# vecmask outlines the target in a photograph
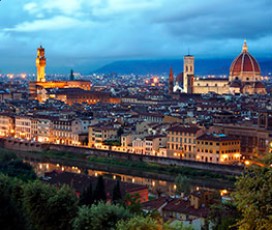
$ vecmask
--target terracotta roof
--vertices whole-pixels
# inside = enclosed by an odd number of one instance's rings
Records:
[[[208,135],[210,134],[205,134],[197,138],[197,140],[201,140],[214,141],[219,141],[217,142],[226,141],[237,141],[240,139],[232,137],[224,135],[225,134],[214,134]]]
[[[190,201],[189,200],[173,199],[164,207],[162,208],[163,212],[165,211],[181,213],[194,216],[197,217],[207,217],[209,212],[209,209],[206,207],[200,207],[199,209],[195,209],[194,207],[190,205]]]
[[[167,202],[168,202],[169,198],[167,197],[162,197],[152,200],[142,203],[142,207],[143,209],[152,211],[153,210],[157,210],[161,207]]]
[[[198,126],[192,125],[181,125],[177,126],[171,127],[167,130],[169,131],[172,132],[176,132],[183,133],[181,132],[188,133],[195,133],[200,130],[201,130]]]
[[[260,75],[261,70],[260,69],[259,65],[255,58],[247,51],[247,46],[245,49],[243,48],[242,52],[238,55],[232,63],[230,69],[230,76],[239,76],[245,72],[250,72],[254,75]]]
[[[255,88],[265,88],[264,84],[261,82],[256,82],[255,84]]]

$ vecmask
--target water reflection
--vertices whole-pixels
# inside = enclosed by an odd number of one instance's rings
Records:
[[[153,179],[149,178],[127,175],[115,173],[111,173],[104,171],[99,171],[91,169],[81,169],[75,166],[67,166],[58,164],[27,161],[30,165],[31,164],[38,176],[43,176],[45,172],[49,172],[54,170],[71,172],[80,174],[81,173],[88,175],[98,177],[96,176],[102,175],[109,178],[116,180],[118,179],[122,181],[127,182],[145,185],[149,188],[150,193],[156,195],[163,194],[167,194],[171,196],[175,195],[175,190],[176,192],[177,187],[174,182],[162,180]],[[213,191],[218,190],[222,196],[229,193],[227,189],[216,189],[207,187],[195,186],[191,186],[191,190],[199,190],[203,188],[207,190]]]

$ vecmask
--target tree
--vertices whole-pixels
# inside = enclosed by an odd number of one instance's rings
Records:
[[[120,139],[121,137],[121,136],[124,132],[124,131],[123,127],[119,127],[119,129],[117,131],[117,135]]]
[[[235,185],[235,191],[233,195],[237,208],[242,214],[242,219],[237,223],[240,229],[271,229],[272,223],[272,184],[272,169],[271,165],[272,159],[272,154],[269,154],[268,158],[265,161],[265,165],[262,167],[257,166],[253,166],[239,178]]]
[[[18,226],[20,226],[20,229],[27,229],[27,225],[24,213],[21,205],[22,189],[22,183],[20,180],[11,178],[7,176],[0,174],[0,223],[1,229],[11,230],[14,229],[18,229]]]
[[[138,215],[131,218],[127,221],[122,220],[117,223],[116,229],[119,230],[136,230],[134,229],[141,230],[191,230],[194,228],[190,227],[184,227],[182,223],[182,222],[175,223],[174,225],[169,225],[168,223],[164,224],[161,218],[153,218],[153,217],[149,215],[145,216],[140,215],[139,217]]]
[[[27,163],[25,163],[20,159],[18,159],[16,155],[13,153],[12,153],[4,151],[0,153],[0,173],[13,177],[17,177],[23,180],[31,180],[36,179],[36,175],[32,167],[32,166]]]
[[[77,212],[77,206],[78,200],[75,194],[72,190],[71,188],[66,185],[65,185],[58,189],[56,194],[48,199],[47,202],[47,207],[49,211],[48,220],[49,229],[63,229],[67,230],[72,229],[72,221],[75,216]]]
[[[176,192],[180,194],[180,193],[184,193],[185,195],[189,195],[190,191],[191,185],[189,181],[188,177],[184,176],[180,174],[175,178],[176,190]]]
[[[102,176],[99,176],[97,182],[94,192],[93,197],[94,201],[98,202],[101,201],[106,201],[107,199],[105,189],[104,180]]]
[[[122,220],[126,220],[131,217],[131,215],[128,210],[126,210],[123,206],[117,205],[108,205],[104,203],[101,202],[97,204],[94,204],[90,207],[84,206],[80,207],[77,215],[73,223],[73,229],[76,230],[99,230],[103,229],[104,230],[108,230],[115,229],[115,227],[118,221]]]
[[[116,230],[130,230],[134,229],[141,230],[162,230],[163,228],[162,224],[157,221],[149,216],[146,217],[142,216],[134,216],[134,217],[130,219],[127,221],[122,220],[118,222]]]
[[[215,229],[220,229],[224,230],[231,229],[236,229],[235,223],[239,217],[239,215],[238,211],[236,207],[233,203],[227,202],[229,203],[221,203],[215,204],[210,207],[210,212],[208,218],[208,219],[212,224],[212,228]]]
[[[92,182],[90,182],[89,186],[84,190],[80,196],[79,204],[82,205],[92,205],[94,201],[93,196],[92,186]]]
[[[134,194],[130,194],[128,192],[125,196],[124,201],[124,203],[129,211],[134,214],[141,214],[142,212],[140,201],[140,195],[138,193]]]
[[[24,189],[24,193],[23,202],[25,210],[30,221],[34,228],[35,229],[43,230],[64,229],[71,229],[71,224],[72,220],[76,214],[77,208],[77,198],[71,188],[64,186],[58,189],[49,185],[43,183],[39,181],[35,181],[26,185]]]
[[[38,229],[43,230],[48,229],[48,215],[50,215],[51,210],[48,210],[47,204],[48,199],[56,193],[56,189],[52,187],[52,189],[49,185],[43,184],[39,181],[34,181],[36,182],[26,184],[24,187],[23,201],[23,205],[30,222],[34,229]]]
[[[121,181],[117,180],[116,184],[113,189],[112,200],[112,201],[114,204],[122,202],[122,197],[120,187],[120,182]]]

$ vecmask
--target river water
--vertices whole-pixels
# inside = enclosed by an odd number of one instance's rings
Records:
[[[105,177],[110,178],[115,180],[118,179],[122,181],[132,183],[144,185],[148,187],[150,194],[156,195],[163,194],[174,196],[176,193],[176,184],[172,181],[162,180],[150,178],[129,175],[104,171],[100,171],[92,169],[82,169],[76,166],[70,166],[52,163],[44,162],[40,162],[25,160],[27,162],[32,165],[34,169],[38,176],[43,176],[45,172],[49,172],[54,170],[88,174],[90,176],[97,176],[102,175]],[[208,182],[204,183],[196,182],[192,180],[191,186],[191,190],[197,190],[202,189],[214,191],[219,191],[222,196],[228,194],[232,186],[229,184],[227,185],[223,183],[219,183],[215,184],[213,182],[209,183]]]

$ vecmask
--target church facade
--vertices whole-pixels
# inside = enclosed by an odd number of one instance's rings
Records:
[[[266,92],[265,87],[261,81],[261,72],[260,67],[258,63],[254,57],[248,52],[248,47],[246,41],[245,41],[242,48],[242,52],[235,58],[230,67],[229,78],[200,78],[195,76],[194,69],[195,69],[194,62],[194,56],[190,55],[184,56],[184,60],[183,73],[177,77],[176,81],[179,85],[183,85],[183,92],[186,93],[205,94],[211,92],[219,94],[240,94],[265,94]]]

